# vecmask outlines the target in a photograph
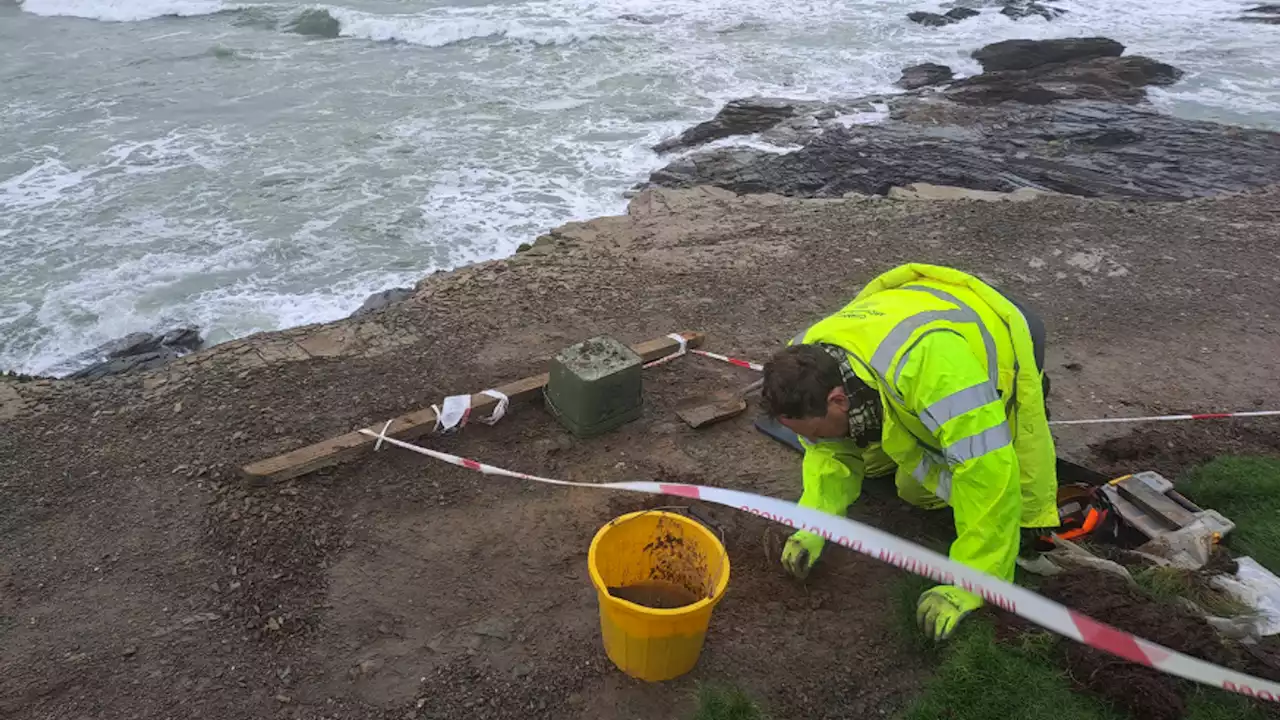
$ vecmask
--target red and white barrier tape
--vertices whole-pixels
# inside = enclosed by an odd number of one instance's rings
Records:
[[[1174,651],[1078,613],[1033,592],[955,562],[935,552],[853,520],[832,515],[773,498],[733,490],[692,485],[640,481],[598,484],[573,482],[515,472],[387,437],[364,428],[360,432],[378,439],[379,446],[384,442],[442,461],[488,475],[496,475],[554,485],[659,494],[698,499],[745,511],[797,529],[819,533],[827,540],[941,583],[957,585],[984,598],[988,602],[1067,638],[1166,673],[1266,701],[1280,702],[1280,684],[1227,669]]]
[[[737,366],[753,370],[759,372],[763,372],[764,368],[762,364],[718,354],[707,351],[694,349],[690,351],[694,354],[724,362]]]
[[[1251,411],[1216,413],[1188,414],[1136,417],[1102,418],[1093,419],[1049,421],[1049,425],[1054,426],[1148,422],[1203,420],[1256,417],[1280,416],[1280,411],[1269,410],[1267,411]]]
[[[1202,420],[1280,416],[1280,410],[1268,410],[1264,411],[1250,411],[1186,414],[1154,416],[1062,420],[1048,421],[1050,426],[1064,426],[1081,425]],[[685,350],[683,346],[680,351],[645,366],[667,362],[688,353],[710,358],[762,373],[764,368],[762,364],[698,349]]]
[[[694,354],[752,370],[758,372],[762,372],[764,368],[762,364],[723,355],[699,349],[689,349],[683,337],[677,334],[672,334],[668,336],[680,343],[680,349],[671,354],[648,363],[643,366],[648,368],[669,362],[687,354]]]

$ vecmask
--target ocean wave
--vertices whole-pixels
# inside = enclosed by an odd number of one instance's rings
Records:
[[[337,23],[337,36],[370,40],[377,42],[400,42],[427,47],[440,47],[468,41],[497,38],[543,45],[569,44],[594,39],[599,34],[589,28],[555,24],[530,23],[515,19],[497,19],[479,16],[378,15],[340,7],[323,7],[306,11],[299,19],[305,18],[305,27],[322,31],[308,34],[328,35],[331,26],[322,17],[321,12]]]
[[[74,17],[111,22],[132,22],[164,17],[188,17],[208,15],[237,9],[219,0],[22,0],[20,6],[23,11],[36,15]]]

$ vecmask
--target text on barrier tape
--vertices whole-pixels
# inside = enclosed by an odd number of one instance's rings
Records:
[[[1173,675],[1265,701],[1280,702],[1280,684],[1244,674],[1172,650],[1093,619],[1023,588],[953,561],[943,555],[854,520],[803,507],[787,501],[734,490],[693,485],[639,481],[598,484],[572,482],[511,471],[402,441],[362,428],[364,434],[417,453],[478,472],[555,485],[669,495],[706,501],[741,510],[798,529],[817,533],[829,541],[941,583],[955,585],[980,596],[990,603],[1062,636],[1122,658]]]

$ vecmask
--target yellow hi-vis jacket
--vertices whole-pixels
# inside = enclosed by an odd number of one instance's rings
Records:
[[[847,351],[851,367],[861,380],[879,392],[883,408],[883,429],[879,448],[857,448],[852,439],[805,441],[802,506],[842,515],[859,495],[867,457],[881,450],[897,465],[896,480],[901,496],[932,494],[953,507],[957,538],[949,550],[952,559],[1005,580],[1012,579],[1021,527],[1057,527],[1055,453],[1044,406],[1041,371],[1035,365],[1033,342],[1024,316],[1007,298],[977,278],[952,268],[910,263],[892,270],[870,282],[849,305],[806,330],[792,342],[837,345]]]

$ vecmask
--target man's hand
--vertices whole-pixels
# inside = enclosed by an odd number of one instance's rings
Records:
[[[961,619],[984,604],[980,597],[952,585],[938,585],[924,592],[919,598],[916,613],[917,623],[926,636],[935,641],[948,639]]]
[[[799,531],[789,537],[783,549],[781,560],[782,564],[788,573],[801,580],[806,578],[812,566],[817,560],[820,555],[825,542],[821,536],[811,532]]]

